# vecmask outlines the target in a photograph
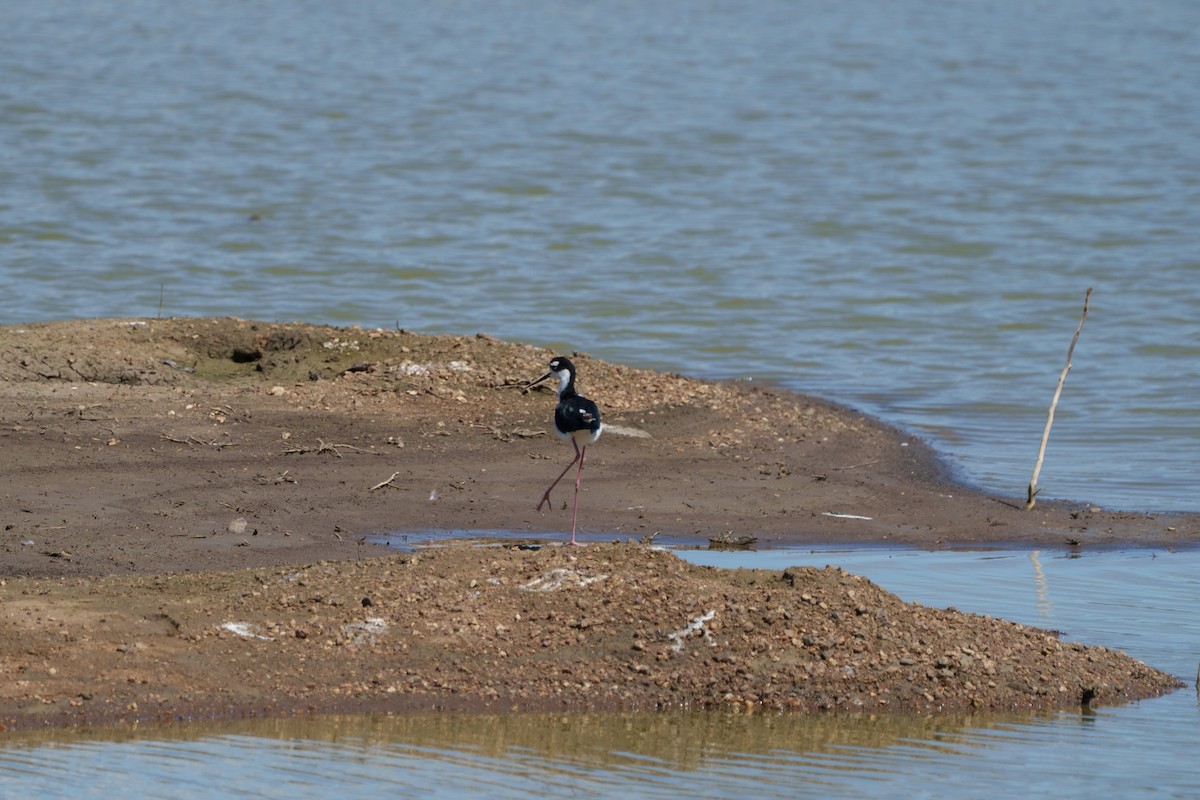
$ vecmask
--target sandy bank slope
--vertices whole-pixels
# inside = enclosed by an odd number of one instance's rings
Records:
[[[377,530],[500,529],[560,534],[569,523],[569,481],[556,493],[554,509],[534,512],[539,493],[570,459],[571,448],[546,433],[555,400],[550,390],[524,393],[515,385],[543,373],[549,352],[480,336],[441,336],[222,319],[82,321],[0,328],[0,497],[3,501],[0,575],[87,575],[228,568],[356,557],[384,552],[361,542]],[[589,452],[580,516],[582,530],[605,539],[660,533],[659,541],[752,535],[762,542],[867,541],[923,544],[1023,541],[1054,547],[1185,543],[1195,539],[1195,518],[1126,514],[1049,503],[1026,513],[1015,499],[991,497],[945,481],[937,460],[920,442],[860,414],[791,392],[696,380],[617,366],[578,356],[581,390],[599,401],[611,430]],[[619,435],[619,427],[649,436]]]
[[[320,710],[733,708],[739,710],[916,712],[1057,708],[1154,696],[1178,685],[1175,680],[1110,649],[1061,642],[1051,633],[989,618],[906,604],[864,579],[836,569],[793,568],[783,572],[718,570],[689,565],[670,554],[633,543],[584,547],[553,546],[534,551],[461,546],[384,559],[206,574],[8,581],[0,589],[2,620],[0,719],[11,725],[131,719],[159,720]]]

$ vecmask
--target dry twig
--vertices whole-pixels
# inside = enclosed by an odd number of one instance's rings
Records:
[[[757,541],[757,537],[748,535],[737,536],[730,530],[709,538],[708,539],[710,549],[725,549],[748,548]]]
[[[1047,420],[1042,437],[1038,455],[1032,477],[1028,487],[1026,510],[1033,509],[1038,491],[1037,482],[1044,458],[1050,431],[1053,421],[1056,408],[1068,373],[1072,366],[1073,351],[1078,340],[1087,315],[1092,290],[1090,286],[1086,291],[1084,306],[1080,320],[1067,352],[1066,364],[1060,375],[1057,386],[1050,405]]]
[[[342,457],[341,450],[346,449],[358,452],[376,455],[382,455],[380,453],[355,446],[347,444],[328,444],[318,438],[318,447],[298,446],[293,446],[283,450],[283,454],[305,454],[313,452],[319,454],[330,452],[340,459]]]
[[[255,482],[263,485],[270,484],[278,485],[284,483],[298,484],[298,480],[290,475],[287,469],[282,474],[274,478],[260,474],[255,476]]]
[[[497,427],[479,424],[473,424],[471,427],[489,431],[495,439],[505,442],[510,442],[520,439],[524,439],[533,438],[544,435],[546,431],[520,428],[515,428],[510,431],[504,431]]]
[[[878,463],[879,459],[874,459],[846,466],[840,466],[830,467],[830,469],[839,471],[850,470],[872,465]]]
[[[171,436],[167,434],[162,434],[161,438],[171,442],[190,445],[200,445],[218,448],[219,449],[232,446],[237,446],[237,442],[227,441],[215,441],[217,440],[205,441],[194,436],[190,435],[182,439]]]
[[[392,482],[401,472],[396,471],[389,478],[369,488],[369,491],[374,491],[382,488],[388,486],[395,488],[400,488],[395,486]]]

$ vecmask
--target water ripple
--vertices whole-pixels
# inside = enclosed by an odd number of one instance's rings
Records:
[[[1192,481],[1200,432],[1172,424],[1196,407],[1200,266],[1191,254],[1200,217],[1200,57],[1183,32],[1200,28],[1200,6],[1169,0],[1144,13],[1116,0],[1041,8],[1037,27],[1017,7],[916,2],[865,11],[857,4],[765,3],[743,13],[704,3],[685,14],[613,0],[594,7],[533,3],[492,10],[471,4],[396,9],[383,2],[296,10],[272,0],[230,12],[152,0],[88,7],[57,1],[10,10],[0,31],[0,148],[0,246],[6,277],[0,319],[13,323],[66,317],[156,315],[191,315],[231,315],[406,327],[433,333],[484,330],[503,338],[561,345],[610,359],[712,377],[753,376],[840,399],[932,437],[967,478],[1009,495],[1023,494],[1044,414],[1087,286],[1096,289],[1041,480],[1044,494],[1137,509],[1200,509]],[[1150,427],[1136,421],[1157,409],[1164,418]],[[1125,463],[1142,481],[1107,469]]]

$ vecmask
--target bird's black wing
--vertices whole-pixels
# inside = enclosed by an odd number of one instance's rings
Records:
[[[575,396],[566,399],[559,404],[555,413],[555,422],[558,429],[568,433],[581,430],[597,431],[600,427],[600,413],[596,404],[589,399],[581,396]]]

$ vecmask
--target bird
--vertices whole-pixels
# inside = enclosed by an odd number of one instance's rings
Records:
[[[575,387],[576,369],[571,360],[560,356],[549,361],[549,372],[525,386],[529,389],[552,377],[557,377],[559,384],[557,391],[558,401],[554,415],[554,428],[557,435],[572,442],[575,450],[575,457],[563,470],[544,493],[537,507],[538,511],[550,503],[550,493],[571,468],[578,462],[572,521],[571,545],[576,545],[576,527],[579,491],[586,448],[600,437],[603,430],[599,408],[595,402],[579,394]]]

